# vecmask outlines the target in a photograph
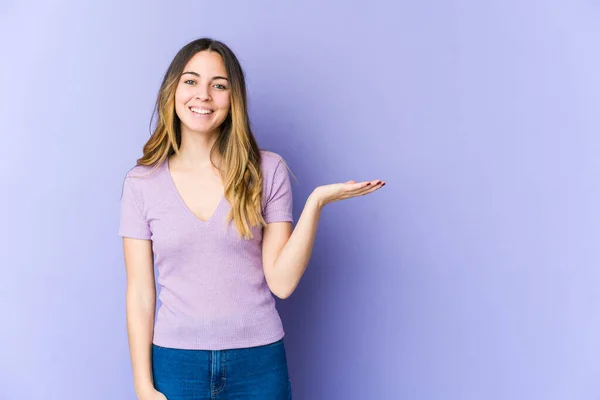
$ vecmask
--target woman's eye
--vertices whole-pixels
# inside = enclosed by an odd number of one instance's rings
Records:
[[[223,85],[219,84],[218,84],[214,85],[214,86],[221,90],[223,90],[227,89],[227,87]],[[191,80],[185,80],[184,83],[192,82],[192,84],[195,84],[195,81],[190,79]]]

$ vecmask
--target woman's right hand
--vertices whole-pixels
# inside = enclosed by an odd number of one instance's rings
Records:
[[[168,400],[165,395],[153,388],[138,395],[138,400]]]

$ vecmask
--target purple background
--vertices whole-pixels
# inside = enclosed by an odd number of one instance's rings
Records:
[[[2,154],[1,160],[2,258],[0,345],[0,399],[79,400],[134,399],[125,321],[125,272],[118,228],[120,191],[124,175],[141,153],[161,78],[176,51],[188,41],[208,34],[229,44],[240,59],[248,77],[251,118],[260,146],[282,154],[300,181],[294,184],[294,217],[298,218],[308,194],[318,185],[348,180],[384,179],[388,185],[374,194],[331,204],[324,209],[312,258],[298,290],[287,300],[277,302],[287,331],[286,342],[295,399],[527,400],[600,399],[600,263],[599,114],[600,94],[600,7],[593,1],[458,1],[321,2],[89,1],[3,2],[0,6]]]

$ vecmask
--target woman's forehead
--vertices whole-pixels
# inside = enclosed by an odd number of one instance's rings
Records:
[[[224,63],[219,53],[215,52],[201,51],[203,52],[196,53],[188,62],[185,67],[184,71],[192,71],[197,73],[201,75],[216,73],[214,74],[224,75],[226,71]]]

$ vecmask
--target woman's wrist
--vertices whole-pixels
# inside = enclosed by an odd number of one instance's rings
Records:
[[[146,382],[142,384],[137,384],[135,385],[135,389],[136,395],[140,398],[142,398],[149,393],[153,392],[155,389],[152,383],[150,382]]]
[[[307,200],[306,204],[314,207],[319,211],[323,210],[322,209],[325,205],[324,201],[313,191],[309,196]]]

